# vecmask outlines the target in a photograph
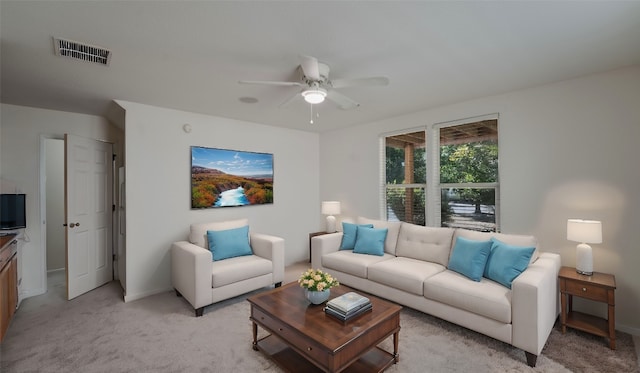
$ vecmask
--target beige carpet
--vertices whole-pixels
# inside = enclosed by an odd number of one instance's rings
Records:
[[[122,303],[119,283],[113,282],[72,301],[42,302],[36,297],[25,300],[11,325],[6,338],[0,347],[0,372],[11,372],[280,372],[279,368],[261,354],[251,349],[251,334],[248,303],[241,296],[207,308],[203,317],[195,318],[191,307],[171,291],[129,303]],[[575,332],[562,335],[555,329],[535,368],[527,367],[523,351],[482,335],[410,309],[404,309],[401,315],[400,362],[390,368],[391,372],[638,372],[637,360],[631,336],[618,332],[618,350],[610,351],[603,339]],[[382,344],[391,351],[391,338]]]

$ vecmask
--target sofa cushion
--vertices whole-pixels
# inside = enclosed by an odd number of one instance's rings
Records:
[[[346,222],[342,221],[343,235],[341,243],[340,250],[353,250],[355,246],[357,235],[357,230],[358,226],[373,228],[373,224],[368,224],[358,225],[351,223]]]
[[[486,262],[490,253],[492,241],[480,241],[470,240],[462,237],[458,237],[455,242],[448,265],[448,269],[452,270],[461,274],[476,282],[480,281],[484,272]]]
[[[423,284],[425,279],[445,270],[444,266],[435,263],[403,257],[396,258],[380,262],[370,265],[368,269],[368,279],[375,282],[379,283],[404,291],[418,295],[423,295],[424,288]]]
[[[454,229],[450,228],[440,228],[420,226],[408,223],[403,223],[400,228],[399,234],[396,247],[396,255],[399,257],[406,257],[440,264],[445,267],[449,261],[449,257],[451,250],[452,240]]]
[[[402,222],[394,222],[379,220],[370,219],[363,217],[357,217],[357,224],[372,224],[376,228],[387,228],[388,232],[387,236],[385,240],[385,246],[384,251],[392,255],[396,255],[396,247],[398,236]]]
[[[189,242],[203,248],[208,249],[207,231],[216,231],[242,227],[250,224],[248,219],[237,219],[239,220],[234,220],[218,222],[201,223],[191,224],[190,229]]]
[[[364,254],[357,254],[350,250],[343,250],[341,251],[334,252],[321,256],[322,266],[323,267],[328,270],[332,269],[338,271],[363,278],[367,278],[369,266],[375,263],[391,259],[396,257],[385,253],[383,256],[368,255]]]
[[[212,287],[217,288],[244,280],[268,274],[273,273],[273,266],[271,261],[255,255],[242,256],[231,258],[224,260],[212,262]]]
[[[452,271],[446,270],[426,279],[424,283],[424,297],[436,301],[489,318],[505,323],[511,323],[511,290],[493,281],[483,278],[478,282],[472,281],[462,275]]]
[[[511,245],[529,247],[534,247],[536,248],[529,262],[532,263],[538,258],[539,252],[537,245],[537,241],[535,236],[498,233],[492,232],[481,232],[464,229],[456,229],[454,233],[454,239],[460,236],[468,239],[484,241],[490,240],[493,237],[507,244]]]
[[[494,237],[491,239],[492,243],[491,251],[485,267],[484,276],[509,288],[511,288],[512,281],[524,271],[528,266],[531,257],[536,248],[532,247],[526,247],[507,245]]]
[[[211,252],[214,261],[227,259],[234,257],[249,255],[253,253],[250,245],[249,244],[249,225],[243,227],[217,231],[207,231],[208,247]]]
[[[362,226],[358,226],[357,229],[356,242],[352,253],[382,256],[384,253],[384,245],[388,230],[387,228],[376,229]]]

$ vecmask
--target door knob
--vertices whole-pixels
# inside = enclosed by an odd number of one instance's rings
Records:
[[[80,224],[81,223],[70,223],[69,226],[71,228],[78,226],[79,228]]]

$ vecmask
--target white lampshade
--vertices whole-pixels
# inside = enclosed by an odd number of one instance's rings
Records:
[[[568,219],[567,224],[567,239],[571,241],[579,242],[576,248],[576,272],[580,274],[591,276],[593,273],[593,261],[592,248],[587,243],[602,243],[602,225],[600,221],[596,221],[576,219]]]
[[[321,207],[321,213],[325,215],[337,215],[341,213],[341,209],[340,202],[338,201],[323,201]]]
[[[568,219],[567,224],[567,240],[582,243],[602,243],[602,225],[600,221],[576,219]]]

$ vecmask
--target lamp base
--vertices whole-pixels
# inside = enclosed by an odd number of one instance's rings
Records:
[[[593,274],[593,272],[587,272],[576,269],[576,272],[579,274],[588,276],[592,276]]]
[[[326,232],[328,233],[332,233],[336,232],[336,219],[334,216],[330,215],[326,217],[326,224],[327,222],[326,228]]]
[[[583,275],[591,276],[593,273],[593,265],[592,248],[588,244],[582,243],[577,245],[576,256],[576,272]]]

